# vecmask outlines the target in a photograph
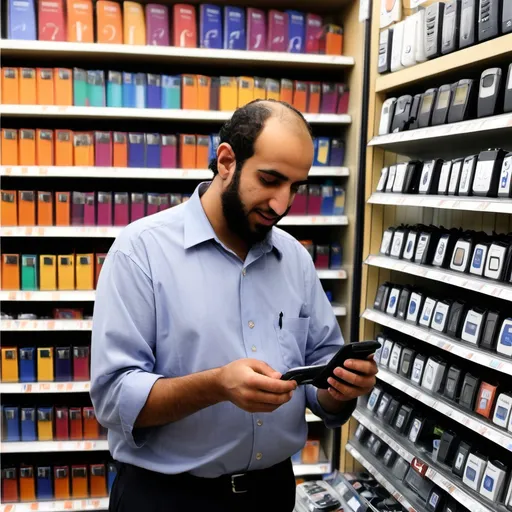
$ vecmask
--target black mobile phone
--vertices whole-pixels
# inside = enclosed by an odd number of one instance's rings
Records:
[[[381,343],[374,341],[363,341],[354,343],[343,345],[327,364],[292,368],[283,375],[280,380],[294,380],[300,385],[311,384],[320,389],[327,389],[329,386],[327,379],[332,376],[335,368],[342,367],[345,361],[351,359],[367,359],[370,355],[374,354],[377,349],[381,348]]]

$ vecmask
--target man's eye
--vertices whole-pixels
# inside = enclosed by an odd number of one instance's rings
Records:
[[[263,185],[267,186],[271,186],[276,184],[278,182],[275,180],[269,180],[262,177],[260,177],[260,180]]]

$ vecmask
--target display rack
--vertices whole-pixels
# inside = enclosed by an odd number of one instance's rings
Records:
[[[141,72],[157,72],[172,68],[173,73],[189,72],[198,73],[207,68],[214,75],[243,75],[252,70],[260,76],[285,77],[308,80],[317,79],[346,83],[350,91],[348,114],[305,114],[315,133],[345,139],[345,162],[339,167],[320,166],[311,168],[310,178],[324,178],[345,187],[346,199],[345,215],[333,217],[321,216],[288,216],[279,225],[298,238],[341,243],[343,250],[343,269],[318,269],[318,277],[333,296],[333,312],[338,317],[343,333],[348,336],[348,319],[351,313],[351,297],[354,239],[356,223],[354,198],[357,183],[358,143],[362,97],[362,75],[361,71],[363,30],[358,20],[358,3],[330,0],[309,0],[300,4],[300,10],[325,15],[333,22],[344,23],[343,55],[339,56],[164,47],[0,40],[3,66],[52,66],[112,69],[125,66]],[[0,111],[4,127],[95,129],[135,131],[143,119],[148,131],[165,129],[171,134],[185,127],[198,133],[212,133],[231,117],[232,112],[218,111],[27,105],[2,105]],[[95,167],[17,166],[0,166],[3,190],[58,190],[60,186],[101,190],[107,181],[120,189],[141,186],[159,192],[171,192],[176,188],[195,187],[194,181],[210,180],[213,174],[207,169]],[[0,235],[4,245],[20,253],[40,242],[71,247],[100,244],[104,253],[120,231],[119,227],[88,227],[26,226],[0,226]],[[45,339],[71,334],[85,344],[89,343],[92,320],[53,320],[45,318],[38,320],[1,319],[0,326],[3,337],[15,346],[37,334]],[[95,300],[95,290],[29,291],[1,290],[0,301],[25,313],[56,307],[89,307]],[[305,419],[321,434],[323,453],[318,464],[294,464],[294,473],[299,477],[321,476],[339,467],[345,469],[344,442],[340,447],[339,436],[348,437],[348,430],[332,432],[321,426],[321,419],[308,412]],[[90,388],[89,382],[55,382],[15,383],[1,382],[0,394],[15,403],[16,395],[70,393],[87,394]],[[11,458],[36,449],[41,452],[107,450],[105,441],[97,441],[92,449],[86,441],[79,443],[3,443],[0,449]],[[0,512],[21,512],[31,510],[106,510],[109,499],[0,505]],[[296,3],[286,0],[276,2],[258,1],[259,8],[297,8]],[[232,4],[247,6],[245,0],[235,0]]]

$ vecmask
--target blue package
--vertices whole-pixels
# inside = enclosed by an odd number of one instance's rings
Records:
[[[209,153],[209,162],[214,159],[216,160],[217,158],[217,149],[220,142],[220,136],[217,134],[211,134],[210,136]]]
[[[330,142],[330,137],[318,137],[314,139],[314,159],[313,166],[326,166],[329,164]]]
[[[162,89],[161,94],[161,108],[166,109],[181,109],[181,76],[172,76],[162,75],[161,80],[161,85]]]
[[[149,134],[145,134],[146,154],[146,167],[151,168],[161,168],[161,135],[156,133],[152,134],[148,133]]]
[[[25,348],[20,348],[19,376],[20,382],[36,382],[36,369],[35,352],[35,348]]]
[[[135,85],[134,74],[132,73],[123,72],[123,107],[130,108],[135,108]]]
[[[123,77],[121,72],[115,71],[108,71],[107,86],[107,106],[110,107],[117,107],[115,108],[123,107]]]
[[[161,80],[161,76],[157,74],[147,74],[147,93],[146,102],[147,108],[156,108],[160,109],[162,104],[162,95]]]
[[[20,441],[20,426],[19,407],[10,407],[6,406],[2,408],[3,410],[3,418],[5,427],[4,436],[5,441],[14,442]]]
[[[37,441],[36,424],[36,415],[35,408],[31,407],[21,408],[21,441]]]
[[[115,479],[117,474],[117,468],[115,464],[113,463],[108,463],[107,466],[107,481],[108,491],[109,495],[110,495],[113,485]]]
[[[334,138],[331,141],[329,163],[329,165],[335,167],[342,166],[344,162],[345,144],[343,139]]]
[[[35,4],[33,0],[8,0],[8,11],[7,15],[8,19],[8,39],[23,40],[37,40],[36,23],[36,19]]]
[[[128,133],[128,167],[137,168],[141,168],[145,167],[145,135],[142,133]]]
[[[321,206],[321,215],[333,215],[334,207],[334,188],[332,184],[324,184],[321,188],[322,201]]]
[[[72,380],[71,355],[71,347],[56,347],[55,352],[55,380],[59,382],[67,382]]]
[[[220,6],[209,4],[202,4],[200,7],[200,47],[205,48],[222,49],[222,12]]]
[[[288,33],[289,35],[288,52],[293,53],[304,53],[305,45],[305,18],[304,13],[292,10],[287,10],[288,18]]]
[[[224,6],[224,36],[223,45],[224,49],[242,50],[246,50],[245,14],[244,8],[229,6]]]
[[[340,186],[334,186],[334,200],[333,215],[344,215],[345,211],[345,189]]]
[[[146,108],[146,100],[147,92],[146,94],[147,86],[147,77],[145,73],[138,73],[134,75],[135,89],[135,108],[142,108],[140,109]]]
[[[98,70],[88,70],[87,73],[87,91],[89,106],[96,107],[106,107],[105,80],[104,71]]]
[[[336,244],[331,244],[330,251],[330,257],[329,268],[332,269],[341,269],[342,265],[342,248],[340,244],[334,243]]]
[[[51,468],[46,466],[41,467],[37,467],[37,475],[36,496],[38,500],[49,500],[53,499],[53,489],[51,472]]]

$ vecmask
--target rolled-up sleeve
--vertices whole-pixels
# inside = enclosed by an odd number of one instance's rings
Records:
[[[153,286],[149,273],[134,256],[117,250],[115,243],[105,261],[98,283],[93,319],[91,358],[91,397],[99,422],[104,426],[123,435],[130,446],[136,448],[143,446],[151,429],[134,429],[134,425],[142,409],[155,382],[163,376],[154,373],[155,359],[155,312]]]
[[[345,342],[340,327],[331,305],[327,297],[310,256],[306,252],[305,265],[305,280],[306,292],[309,299],[306,305],[305,314],[310,317],[308,337],[306,352],[306,365],[326,364]],[[337,428],[347,422],[356,407],[357,401],[353,400],[347,403],[342,412],[338,414],[330,414],[323,409],[318,400],[316,387],[307,384],[306,389],[307,403],[312,412],[324,420],[325,425],[329,428]]]

